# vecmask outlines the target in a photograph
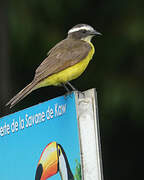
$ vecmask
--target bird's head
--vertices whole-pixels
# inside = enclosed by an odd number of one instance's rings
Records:
[[[94,29],[94,28],[89,25],[85,24],[79,24],[71,28],[68,32],[68,38],[78,39],[79,40],[83,40],[89,42],[90,42],[93,36],[97,35],[101,35],[101,33],[100,33]]]
[[[58,172],[60,173],[62,179],[68,179],[72,180],[74,179],[68,162],[66,155],[64,151],[64,150],[61,145],[56,143],[57,142],[51,142],[45,147],[42,153],[39,161],[38,164],[36,171],[35,180],[46,180],[50,177],[54,175]]]

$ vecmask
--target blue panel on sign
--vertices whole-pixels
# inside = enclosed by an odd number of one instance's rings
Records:
[[[74,177],[78,176],[78,169],[80,166],[80,153],[77,120],[75,100],[75,96],[73,92],[72,94],[66,96],[62,96],[48,101],[23,110],[10,115],[4,117],[0,119],[0,174],[0,179],[7,180],[26,180],[40,179],[44,180],[48,179],[55,180],[61,179],[63,175]],[[69,164],[70,170],[68,167]]]

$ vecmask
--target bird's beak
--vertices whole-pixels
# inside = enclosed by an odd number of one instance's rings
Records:
[[[51,142],[53,143],[48,144],[45,148],[42,153],[39,161],[38,164],[36,172],[35,180],[45,180],[50,177],[57,173],[58,171],[58,157],[57,146],[56,142]]]
[[[101,33],[95,30],[90,33],[93,35],[103,35]]]

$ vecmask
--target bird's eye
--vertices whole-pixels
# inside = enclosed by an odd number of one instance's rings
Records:
[[[82,30],[82,33],[85,34],[86,32],[86,30]]]

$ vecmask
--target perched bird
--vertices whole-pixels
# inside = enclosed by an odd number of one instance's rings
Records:
[[[90,60],[91,60],[95,50],[93,45],[91,42],[92,37],[96,35],[101,35],[101,33],[97,32],[94,28],[86,24],[78,24],[69,30],[66,38],[57,44],[48,52],[47,56],[37,69],[36,69],[34,78],[30,84],[29,84],[11,99],[6,105],[9,105],[10,107],[11,108],[30,93],[35,90],[42,87],[54,85],[55,86],[62,85],[66,88],[67,92],[69,90],[67,86],[65,85],[69,85],[72,89],[73,90],[77,90],[68,82],[70,81],[77,78],[78,77],[83,73],[87,66]]]

